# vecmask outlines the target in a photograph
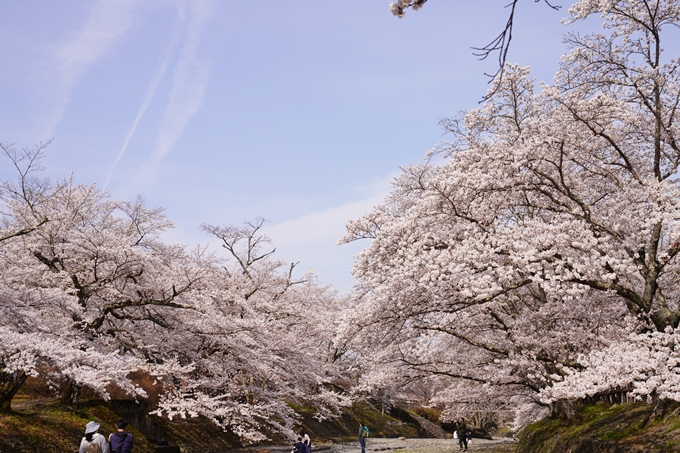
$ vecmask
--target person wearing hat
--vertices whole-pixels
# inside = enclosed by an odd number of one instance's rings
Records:
[[[86,426],[85,435],[82,440],[80,446],[79,453],[84,453],[89,452],[88,447],[90,444],[94,444],[98,446],[98,453],[109,453],[108,444],[105,437],[98,433],[100,426],[99,424],[93,421],[89,421]]]

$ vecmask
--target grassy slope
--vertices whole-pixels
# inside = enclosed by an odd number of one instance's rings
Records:
[[[418,437],[422,434],[419,424],[407,411],[395,408],[389,413],[384,414],[369,404],[363,403],[355,403],[346,410],[338,419],[319,421],[313,417],[313,413],[310,409],[297,406],[292,407],[301,415],[300,425],[312,438],[313,442],[324,441],[351,441],[357,439],[359,423],[363,422],[370,428],[370,437]]]
[[[115,423],[120,417],[105,406],[97,403],[87,404],[75,411],[52,400],[28,400],[18,397],[15,405],[17,409],[12,414],[0,414],[0,453],[67,452],[73,452],[77,451],[84,433],[86,422],[93,420],[101,424],[99,432],[107,437],[115,430]],[[135,453],[154,453],[154,448],[134,427],[130,427],[130,432],[135,436]]]
[[[114,422],[122,417],[101,401],[94,400],[85,403],[77,411],[52,399],[37,399],[19,395],[13,403],[14,412],[10,414],[0,414],[0,453],[75,452],[80,444],[86,423],[92,419],[101,424],[100,433],[106,436],[114,431]],[[391,415],[382,413],[369,404],[359,403],[349,408],[341,417],[331,420],[319,421],[314,418],[311,410],[302,406],[294,407],[300,414],[300,425],[311,436],[315,443],[322,443],[330,440],[334,441],[355,440],[359,422],[364,421],[370,428],[372,437],[414,437],[423,436],[419,426],[407,411],[395,409]],[[209,421],[201,418],[170,421],[154,417],[155,422],[166,434],[173,444],[181,446],[185,453],[215,453],[232,451],[239,446],[239,441],[233,434],[224,432]],[[153,453],[155,448],[131,425],[130,430],[135,437],[135,453]],[[268,443],[285,444],[290,441],[280,436],[270,435],[271,439]]]
[[[183,419],[176,419],[172,421],[158,417],[154,417],[156,424],[161,427],[173,444],[181,447],[184,453],[212,453],[231,452],[236,450],[240,445],[240,440],[232,433],[226,432],[210,421],[202,417]]]
[[[602,404],[579,407],[574,425],[562,420],[545,419],[527,427],[521,434],[518,453],[532,453],[537,452],[552,453],[572,451],[584,453],[593,452],[611,453],[626,452],[680,452],[680,404],[669,404],[663,413],[655,414],[653,405],[642,403],[610,405]]]

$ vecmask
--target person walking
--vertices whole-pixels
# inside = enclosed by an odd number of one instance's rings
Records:
[[[458,421],[456,425],[456,433],[459,441],[460,451],[467,451],[468,447],[468,431],[467,427],[463,418],[461,417]]]
[[[109,436],[109,440],[111,453],[131,453],[134,443],[133,435],[127,431],[128,422],[121,418],[116,424],[117,430]]]
[[[300,433],[300,437],[301,437],[304,444],[306,445],[307,449],[307,453],[311,453],[311,441],[310,437],[305,431],[301,431]]]
[[[98,433],[100,426],[101,425],[93,421],[87,423],[85,431],[85,435],[82,439],[80,444],[79,453],[109,453],[108,444],[104,436]]]
[[[368,437],[369,433],[369,431],[366,425],[362,422],[361,421],[358,432],[359,441],[361,448],[361,453],[365,453],[366,443],[366,437]]]
[[[302,438],[298,437],[296,442],[293,447],[293,453],[306,453],[306,447],[305,443],[302,442]]]

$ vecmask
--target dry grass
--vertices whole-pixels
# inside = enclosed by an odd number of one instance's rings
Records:
[[[13,406],[14,412],[7,414],[0,414],[0,453],[17,452],[15,453],[73,452],[77,451],[84,432],[84,427],[88,421],[93,420],[101,424],[100,433],[106,436],[114,431],[114,422],[120,417],[101,404],[88,405],[77,410],[62,405],[53,399],[29,400],[19,397]],[[135,451],[141,453],[154,453],[154,447],[145,440],[141,434],[131,427],[131,431],[135,437]]]

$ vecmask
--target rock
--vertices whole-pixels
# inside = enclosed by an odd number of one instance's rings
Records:
[[[156,446],[155,449],[155,453],[181,453],[180,447],[176,446]]]
[[[472,428],[470,429],[472,438],[491,440],[493,439],[489,432],[483,428]]]

